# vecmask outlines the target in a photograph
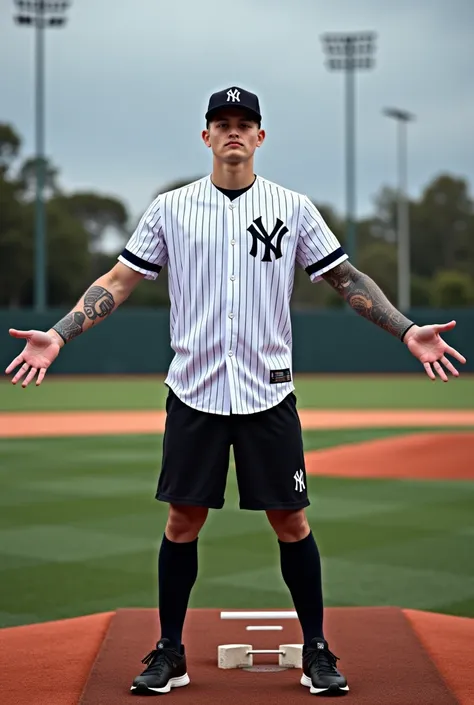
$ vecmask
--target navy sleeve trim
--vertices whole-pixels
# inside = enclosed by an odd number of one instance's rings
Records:
[[[304,268],[308,275],[311,275],[320,270],[326,267],[334,262],[346,254],[341,246],[334,251],[317,262]]]
[[[121,254],[121,256],[132,264],[146,270],[158,273],[162,270],[162,266],[149,262],[139,257],[133,253],[126,249],[124,249]]]

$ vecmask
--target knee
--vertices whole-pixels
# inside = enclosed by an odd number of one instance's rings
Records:
[[[279,539],[284,542],[294,542],[299,541],[307,537],[310,533],[310,529],[304,509],[294,511],[278,510],[269,510],[266,512],[269,521]]]
[[[188,506],[170,505],[168,518],[165,531],[167,538],[171,541],[182,543],[189,542],[195,540],[206,520],[209,510],[204,507]]]

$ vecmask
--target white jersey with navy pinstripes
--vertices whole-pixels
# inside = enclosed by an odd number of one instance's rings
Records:
[[[209,175],[182,188],[161,194],[149,206],[119,258],[121,262],[142,273],[148,279],[155,279],[166,264],[169,277],[171,347],[175,353],[165,382],[183,402],[195,409],[216,414],[248,414],[263,411],[276,405],[294,389],[292,377],[292,336],[290,316],[290,304],[296,263],[305,268],[312,281],[320,280],[322,274],[345,260],[347,256],[316,208],[307,197],[257,176],[252,187],[233,201],[216,188]]]

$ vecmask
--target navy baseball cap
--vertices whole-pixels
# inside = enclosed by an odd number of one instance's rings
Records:
[[[206,120],[212,119],[212,116],[217,110],[232,107],[240,108],[250,113],[259,123],[262,119],[260,111],[259,99],[255,94],[238,87],[232,87],[212,94],[209,100],[208,109],[205,116]]]

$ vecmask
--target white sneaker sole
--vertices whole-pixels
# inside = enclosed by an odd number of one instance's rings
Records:
[[[180,677],[175,678],[171,678],[166,685],[161,688],[152,688],[143,683],[136,686],[132,685],[131,691],[146,692],[153,692],[161,694],[165,693],[169,693],[172,688],[182,687],[187,685],[190,683],[190,679],[187,673]]]
[[[338,686],[334,684],[326,688],[315,688],[312,684],[311,678],[303,674],[301,678],[300,683],[304,686],[310,688],[310,693],[317,695],[330,692],[334,694],[344,694],[349,691],[349,686],[347,685],[343,687]]]

